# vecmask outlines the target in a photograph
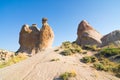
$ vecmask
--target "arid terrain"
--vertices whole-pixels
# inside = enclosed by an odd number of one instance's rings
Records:
[[[103,71],[98,71],[90,66],[90,65],[80,62],[80,60],[83,56],[88,55],[92,55],[91,52],[87,52],[89,53],[82,55],[84,54],[77,54],[70,56],[64,56],[60,54],[59,53],[63,50],[61,49],[58,51],[54,51],[58,48],[52,48],[37,54],[25,60],[10,66],[0,69],[0,80],[63,80],[58,77],[63,73],[68,71],[72,71],[76,72],[76,77],[72,78],[69,79],[72,80],[118,80],[120,79],[116,77],[109,73],[107,73]],[[56,61],[52,61],[52,59],[59,59]]]

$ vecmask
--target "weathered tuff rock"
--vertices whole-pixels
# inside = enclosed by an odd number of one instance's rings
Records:
[[[54,36],[54,34],[52,30],[47,23],[47,19],[45,18],[43,18],[42,21],[43,26],[42,26],[41,30],[39,30],[37,29],[37,25],[35,24],[33,24],[30,28],[29,25],[23,25],[21,31],[20,32],[19,41],[20,47],[17,52],[24,52],[30,54],[35,54],[41,50],[46,49],[50,47],[52,47],[52,43]]]
[[[100,46],[102,42],[101,41],[102,35],[94,29],[92,27],[87,21],[84,20],[82,21],[81,22],[78,26],[77,35],[78,36],[76,42],[78,44],[82,46],[87,45],[95,45]]]
[[[25,52],[30,54],[33,53],[33,54],[37,52],[38,50],[39,34],[39,31],[35,25],[33,24],[30,28],[29,25],[23,25],[20,33],[19,40],[20,47],[18,51],[19,52]]]
[[[120,30],[116,30],[106,35],[101,38],[102,42],[102,46],[105,46],[111,44],[111,43],[117,45],[115,46],[119,46],[120,44]]]
[[[40,29],[39,42],[40,42],[39,45],[40,50],[44,50],[45,49],[53,47],[52,46],[53,41],[54,37],[54,34],[50,26],[48,25],[47,20],[48,19],[44,18],[42,20],[42,24],[43,24],[41,29]]]

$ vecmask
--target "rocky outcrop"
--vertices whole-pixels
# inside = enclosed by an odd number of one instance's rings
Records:
[[[101,43],[101,39],[102,35],[94,29],[92,27],[87,21],[84,20],[82,21],[81,22],[78,26],[77,34],[77,38],[76,43],[82,46],[87,45],[95,45],[100,46],[102,42]]]
[[[40,50],[44,50],[45,49],[53,47],[52,46],[53,41],[54,37],[54,34],[50,26],[48,25],[47,20],[48,19],[44,18],[42,20],[42,24],[43,24],[41,29],[40,29],[39,42],[40,42],[39,45]]]
[[[112,32],[104,36],[103,36],[101,40],[102,40],[102,46],[106,46],[110,44],[115,44],[113,45],[119,46],[120,44],[120,30],[116,30]]]
[[[29,25],[23,25],[20,33],[19,41],[20,47],[18,51],[19,52],[25,52],[30,54],[33,53],[33,54],[37,52],[38,50],[38,45],[37,47],[39,40],[39,30],[37,28],[35,24],[33,24],[30,28]]]
[[[41,30],[37,29],[37,25],[36,24],[32,24],[32,26],[26,25],[26,24],[22,26],[22,28],[20,32],[19,39],[20,48],[19,48],[17,52],[22,52],[30,54],[34,54],[38,52],[42,49],[46,49],[53,46],[52,45],[52,44],[54,36],[53,32],[49,25],[47,23],[47,19],[45,18],[41,19],[44,20],[42,22],[43,26],[42,26]]]

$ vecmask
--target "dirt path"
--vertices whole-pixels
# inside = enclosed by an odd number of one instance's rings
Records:
[[[63,56],[57,53],[60,53],[58,52],[54,52],[54,49],[50,49],[44,52],[39,53],[32,57],[19,63],[13,65],[2,69],[0,69],[0,80],[61,80],[57,78],[59,77],[59,75],[67,71],[74,71],[78,74],[77,75],[75,78],[71,78],[71,80],[119,80],[119,79],[107,73],[103,72],[96,71],[96,70],[83,63],[82,63],[79,61],[82,56],[82,55],[67,56]],[[52,59],[57,59],[58,58],[61,60],[57,61],[49,61]]]

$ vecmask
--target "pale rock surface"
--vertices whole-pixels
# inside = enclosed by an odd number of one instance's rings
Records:
[[[77,34],[77,38],[76,43],[82,46],[89,45],[95,45],[100,46],[102,42],[101,41],[102,35],[93,28],[87,21],[84,20],[82,21],[81,22],[78,26]]]
[[[120,46],[120,30],[116,30],[112,32],[104,36],[103,36],[101,40],[102,40],[102,46],[106,46],[110,44],[113,44],[117,46]]]

